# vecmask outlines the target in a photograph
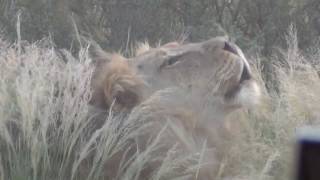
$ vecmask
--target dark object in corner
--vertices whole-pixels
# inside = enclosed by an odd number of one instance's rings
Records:
[[[298,141],[297,162],[297,169],[296,180],[320,180],[320,130],[312,129],[314,128],[303,128],[299,134],[298,137]]]

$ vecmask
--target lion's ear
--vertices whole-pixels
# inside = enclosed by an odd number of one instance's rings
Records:
[[[106,89],[105,90],[105,94],[110,94],[108,95],[110,99],[108,99],[110,105],[114,102],[113,110],[129,110],[133,108],[135,106],[140,103],[141,99],[141,91],[140,84],[130,84],[119,82],[115,82],[117,83],[113,85],[112,89],[109,89],[112,92],[108,92],[108,89]]]
[[[112,58],[112,54],[104,51],[97,43],[92,41],[90,44],[89,49],[89,54],[92,59],[92,61],[93,63],[98,65],[101,64],[110,62]]]
[[[105,71],[103,91],[106,103],[109,107],[114,103],[113,109],[118,110],[131,109],[141,101],[142,94],[143,82],[135,73],[129,66],[126,60],[122,57],[118,55],[114,55],[111,61]]]
[[[110,108],[111,104],[115,103],[113,104],[115,105],[111,108],[114,110],[129,110],[133,108],[135,106],[140,103],[141,100],[142,82],[134,77],[130,77],[125,75],[121,75],[116,78],[111,80],[105,85],[104,90],[105,99]]]
[[[93,93],[92,104],[96,104],[102,108],[111,108],[116,111],[120,110],[131,109],[141,101],[141,95],[143,83],[142,81],[136,74],[129,64],[129,60],[119,54],[113,54],[103,51],[99,45],[95,43],[91,43],[91,45],[89,48],[89,53],[93,61],[94,66],[96,67],[94,73],[92,83],[93,89]]]

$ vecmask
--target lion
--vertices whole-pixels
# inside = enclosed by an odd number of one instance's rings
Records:
[[[152,49],[148,44],[141,44],[137,50],[136,55],[130,58],[126,58],[118,54],[112,54],[105,52],[95,45],[92,49],[92,57],[96,67],[92,82],[93,93],[91,103],[95,106],[106,110],[127,111],[135,117],[142,119],[139,115],[147,116],[155,122],[154,129],[147,129],[141,139],[157,134],[167,121],[162,120],[169,119],[174,120],[173,128],[168,135],[174,138],[165,138],[168,145],[174,145],[178,142],[188,152],[201,152],[202,143],[206,142],[209,147],[215,147],[219,141],[216,130],[220,128],[218,122],[222,122],[226,117],[234,111],[241,108],[253,108],[259,103],[260,93],[259,85],[255,79],[249,64],[242,51],[237,45],[231,42],[225,37],[216,37],[205,41],[196,43],[187,43],[171,42]],[[214,179],[214,172],[211,166],[202,169],[198,179]],[[169,97],[158,99],[157,93],[168,89],[174,89]],[[212,155],[209,151],[205,153],[207,162],[213,160]],[[189,142],[180,137],[183,137],[191,137]],[[141,140],[140,146],[145,146],[145,142]],[[180,129],[176,133],[174,129]]]
[[[192,90],[196,90],[199,95],[203,96],[210,95],[213,103],[218,111],[222,111],[227,114],[239,108],[244,107],[249,108],[253,107],[259,102],[260,92],[259,87],[253,76],[248,62],[240,48],[225,37],[218,37],[198,43],[179,44],[178,42],[171,42],[157,48],[151,48],[147,45],[137,49],[137,55],[131,58],[126,58],[118,54],[110,54],[95,46],[93,49],[93,58],[96,64],[96,70],[92,81],[93,93],[91,103],[98,107],[106,109],[110,108],[111,104],[115,104],[116,109],[130,109],[137,105],[156,90],[163,89],[169,87],[178,86]]]

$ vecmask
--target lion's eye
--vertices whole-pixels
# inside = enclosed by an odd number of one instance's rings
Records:
[[[171,58],[167,61],[167,65],[171,66],[172,65],[176,64],[179,60],[179,56],[176,56]]]
[[[140,70],[144,69],[143,68],[143,64],[142,66],[141,64],[136,67]]]
[[[160,65],[160,69],[164,68],[165,67],[172,66],[176,64],[180,61],[180,57],[182,56],[175,56],[173,57],[172,57],[169,59],[165,61],[164,62],[164,63]]]

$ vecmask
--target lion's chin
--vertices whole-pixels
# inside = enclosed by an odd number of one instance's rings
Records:
[[[255,81],[251,80],[249,80],[241,83],[240,87],[234,98],[234,103],[241,106],[242,107],[250,109],[253,108],[258,105],[260,101],[261,93],[260,89],[258,85]]]

